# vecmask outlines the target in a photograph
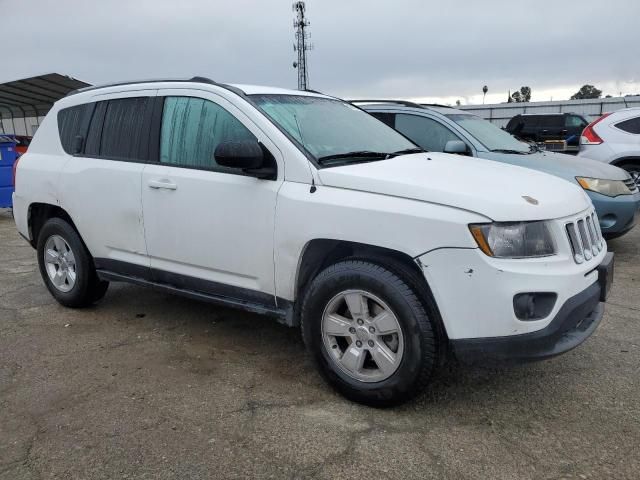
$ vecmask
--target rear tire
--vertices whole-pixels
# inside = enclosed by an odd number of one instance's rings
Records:
[[[391,406],[406,402],[426,387],[437,365],[437,338],[435,325],[416,293],[402,276],[374,263],[364,260],[346,260],[328,267],[313,280],[304,294],[301,316],[303,338],[323,377],[340,393],[353,401],[377,407]]]
[[[48,289],[54,298],[62,305],[73,308],[87,307],[103,298],[108,288],[109,283],[99,279],[96,273],[92,258],[78,234],[72,226],[64,220],[59,218],[51,218],[41,228],[38,236],[37,245],[38,262],[41,275]]]

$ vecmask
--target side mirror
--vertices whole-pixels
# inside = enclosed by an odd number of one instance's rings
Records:
[[[469,151],[468,147],[465,142],[458,140],[451,140],[446,143],[443,151],[444,153],[459,154],[467,154]]]
[[[241,141],[239,142],[222,142],[216,148],[214,154],[215,161],[221,166],[242,169],[254,169],[262,167],[264,159],[264,154],[258,142],[252,141]]]
[[[256,141],[221,142],[215,149],[214,156],[216,163],[221,166],[230,168],[239,169],[248,174],[263,179],[276,179],[276,169],[265,161],[265,152],[260,144]]]

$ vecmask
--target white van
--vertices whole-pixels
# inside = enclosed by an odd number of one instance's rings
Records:
[[[407,400],[426,385],[433,373],[450,353],[467,361],[509,360],[521,361],[551,357],[575,347],[591,335],[602,318],[605,296],[612,279],[613,259],[601,235],[591,202],[581,189],[561,179],[527,169],[460,156],[425,152],[388,126],[347,102],[317,93],[243,85],[229,86],[198,77],[191,80],[129,83],[80,90],[59,101],[48,114],[18,166],[14,210],[18,230],[36,249],[42,277],[51,294],[63,305],[81,308],[102,299],[111,280],[131,282],[276,317],[287,325],[301,327],[306,344],[326,379],[348,398],[374,405],[391,405]]]

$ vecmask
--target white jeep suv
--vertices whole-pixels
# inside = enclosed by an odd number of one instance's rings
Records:
[[[13,209],[18,230],[36,249],[42,278],[54,298],[68,307],[86,307],[104,297],[109,281],[132,282],[276,317],[288,325],[301,328],[305,342],[326,380],[350,399],[374,405],[389,405],[405,401],[425,386],[435,369],[451,353],[463,360],[526,360],[547,358],[571,349],[586,339],[600,323],[613,265],[589,199],[581,189],[561,179],[528,169],[460,156],[424,152],[396,131],[349,103],[317,93],[243,85],[229,86],[198,77],[190,80],[143,82],[88,88],[61,99],[47,115],[18,166]]]

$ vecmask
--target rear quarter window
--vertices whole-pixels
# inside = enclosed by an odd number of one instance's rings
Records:
[[[628,133],[635,134],[640,134],[640,117],[635,117],[615,124],[616,127]]]
[[[63,109],[59,111],[57,117],[59,137],[64,151],[68,154],[74,154],[73,148],[75,137],[80,136],[85,137],[86,133],[93,109],[93,104],[89,103]]]

